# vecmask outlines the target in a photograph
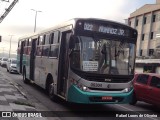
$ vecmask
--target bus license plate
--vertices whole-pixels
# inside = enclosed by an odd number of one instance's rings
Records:
[[[112,96],[104,96],[103,95],[102,100],[112,100]]]

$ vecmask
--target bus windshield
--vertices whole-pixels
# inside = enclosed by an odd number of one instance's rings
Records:
[[[75,42],[74,46],[72,50],[72,54],[70,56],[70,62],[71,68],[86,72],[99,74],[103,74],[122,75],[132,75],[134,70],[135,49],[135,45],[134,43],[130,43],[125,40],[119,39],[121,40],[107,39],[98,38],[82,36],[78,36],[74,38]]]

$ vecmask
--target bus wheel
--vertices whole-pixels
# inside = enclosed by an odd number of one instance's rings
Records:
[[[24,70],[23,75],[23,82],[27,84],[28,82],[29,84],[29,81],[26,77],[26,72]]]
[[[56,101],[56,96],[54,94],[54,87],[53,83],[50,83],[49,85],[49,89],[48,92],[50,93],[48,93],[51,100]]]
[[[137,99],[135,93],[133,93],[132,99],[130,103],[128,104],[132,105],[135,105],[137,103]]]

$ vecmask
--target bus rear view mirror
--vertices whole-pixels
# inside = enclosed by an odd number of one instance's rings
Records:
[[[107,45],[104,43],[102,47],[101,53],[103,54],[107,54],[107,47],[106,49]]]

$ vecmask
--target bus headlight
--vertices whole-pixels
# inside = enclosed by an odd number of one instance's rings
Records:
[[[128,88],[126,88],[122,91],[125,93],[130,92],[132,89],[132,87]]]
[[[124,91],[125,92],[129,92],[129,88],[125,88]]]
[[[85,86],[83,86],[82,90],[85,91],[87,91],[87,87]]]
[[[81,84],[78,84],[78,88],[82,90],[83,91],[87,91],[89,89],[87,87]]]
[[[77,87],[83,91],[87,91],[88,89],[89,88],[85,86],[77,81],[73,79],[71,79],[71,84],[73,84],[77,86]]]

